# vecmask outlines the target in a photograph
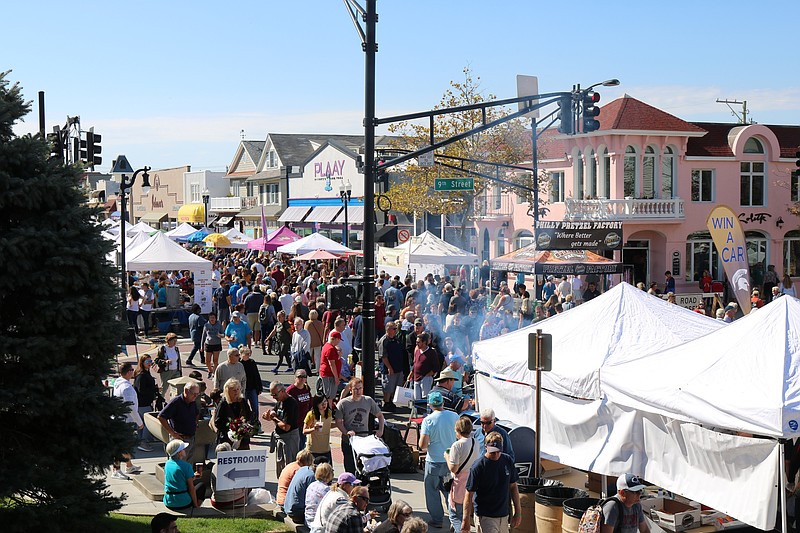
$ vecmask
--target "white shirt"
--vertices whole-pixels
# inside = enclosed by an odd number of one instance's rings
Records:
[[[114,396],[117,397],[122,398],[128,408],[128,412],[126,414],[126,422],[135,423],[137,427],[142,425],[143,422],[138,411],[138,399],[136,391],[129,381],[119,376],[114,383]]]
[[[346,360],[348,355],[352,354],[353,348],[353,332],[349,326],[345,326],[344,330],[341,333],[342,338],[338,346],[341,348],[341,353],[342,357]]]
[[[566,298],[566,296],[572,293],[572,287],[570,282],[565,279],[557,286],[556,291],[561,298]]]
[[[263,264],[259,263],[260,262],[256,262],[252,264],[254,265],[258,273],[263,274],[265,273],[266,269]]]
[[[311,529],[317,528],[321,530],[328,517],[335,508],[347,502],[349,497],[343,490],[339,488],[335,491],[329,491],[322,499],[318,507],[313,521],[310,525]]]
[[[292,354],[301,354],[304,352],[311,352],[310,345],[311,340],[309,330],[302,329],[294,332],[292,338],[290,352]]]
[[[571,283],[573,293],[577,300],[582,295],[583,281],[577,276],[572,278]]]
[[[279,302],[281,303],[282,309],[288,315],[294,303],[294,294],[284,294],[279,297]]]

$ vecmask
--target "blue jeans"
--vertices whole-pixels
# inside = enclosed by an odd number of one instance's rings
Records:
[[[146,413],[154,412],[152,406],[148,405],[144,406],[138,406],[138,412],[143,422],[143,426],[141,430],[139,430],[139,439],[140,443],[145,443],[154,440],[154,438],[149,431],[144,423],[144,418]]]
[[[420,400],[426,398],[432,387],[433,381],[433,376],[425,376],[422,380],[413,382],[414,390],[415,391],[414,398],[416,400]]]
[[[249,405],[254,419],[259,421],[259,402],[258,397],[259,395],[256,389],[246,389],[245,394],[245,399]]]
[[[451,506],[448,508],[450,521],[451,525],[454,529],[457,532],[461,530],[463,515],[463,504],[455,504],[455,507]]]
[[[428,512],[431,518],[431,523],[442,524],[444,515],[442,504],[442,496],[447,503],[448,494],[442,489],[443,479],[449,472],[446,462],[436,463],[426,461],[425,465],[424,480],[424,486],[426,506]]]

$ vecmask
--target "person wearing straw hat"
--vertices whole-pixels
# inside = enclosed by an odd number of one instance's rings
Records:
[[[442,396],[444,400],[444,409],[451,410],[460,413],[472,405],[471,400],[464,398],[460,395],[452,391],[455,381],[460,377],[458,373],[448,366],[442,370],[434,381],[435,385],[430,392],[439,392]]]
[[[191,464],[186,462],[188,443],[178,439],[173,439],[166,446],[166,452],[169,458],[164,467],[164,493],[163,502],[168,509],[177,511],[201,506],[204,498],[206,488],[204,483],[200,481],[200,473],[194,472]]]

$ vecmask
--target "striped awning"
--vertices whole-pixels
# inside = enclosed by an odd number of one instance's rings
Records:
[[[311,206],[290,206],[282,213],[278,220],[280,222],[301,222],[311,209]]]
[[[358,205],[354,205],[352,206],[348,206],[347,211],[347,223],[356,225],[363,224],[364,220],[364,206]],[[345,211],[343,208],[333,221],[334,224],[345,224]]]
[[[342,206],[318,206],[313,208],[313,211],[306,217],[305,222],[320,223],[331,223],[340,211],[343,209]]]

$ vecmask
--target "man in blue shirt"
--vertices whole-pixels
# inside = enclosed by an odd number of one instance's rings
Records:
[[[287,490],[283,508],[285,513],[297,524],[304,524],[305,520],[305,501],[307,489],[315,480],[315,474],[314,469],[310,466],[303,466],[294,475]]]
[[[501,427],[496,424],[496,417],[494,411],[488,407],[480,410],[480,421],[481,429],[474,434],[481,447],[480,450],[483,455],[486,450],[485,438],[492,432],[498,432],[503,440],[502,449],[503,453],[508,455],[514,463],[515,461],[515,455],[508,433]]]
[[[504,438],[494,430],[486,436],[486,449],[484,455],[471,467],[466,486],[467,491],[463,505],[464,512],[461,533],[469,533],[474,502],[475,511],[483,533],[494,533],[506,531],[509,511],[509,494],[514,506],[514,512],[511,522],[511,528],[518,528],[521,523],[521,511],[519,491],[517,486],[518,474],[514,463],[509,456],[502,452]]]
[[[439,392],[430,392],[427,397],[427,401],[433,412],[423,419],[419,444],[420,451],[427,451],[424,476],[424,487],[427,510],[431,517],[429,525],[434,528],[441,528],[444,514],[442,504],[442,495],[448,502],[448,493],[443,490],[442,485],[449,472],[444,454],[456,440],[455,425],[459,417],[456,412],[443,410],[444,398]]]
[[[228,324],[225,330],[225,335],[230,347],[233,348],[238,348],[244,345],[250,346],[252,332],[248,324],[242,320],[242,314],[238,311],[234,311],[231,316],[232,322]]]

